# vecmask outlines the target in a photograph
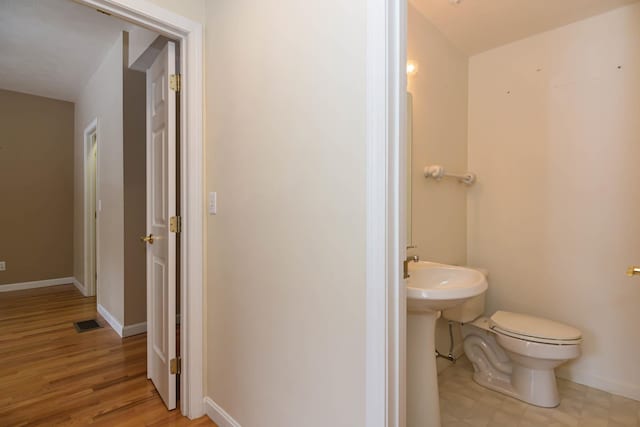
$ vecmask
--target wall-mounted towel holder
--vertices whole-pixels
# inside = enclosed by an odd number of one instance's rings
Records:
[[[474,173],[468,172],[462,175],[455,174],[451,174],[446,172],[443,166],[439,165],[431,165],[424,168],[424,176],[427,178],[432,178],[439,182],[443,177],[449,177],[456,178],[459,182],[469,186],[473,185],[475,182],[477,177]]]

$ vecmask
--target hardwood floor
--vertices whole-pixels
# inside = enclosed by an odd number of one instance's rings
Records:
[[[193,421],[182,416],[178,410],[168,411],[146,375],[146,334],[122,339],[96,314],[95,298],[84,298],[72,284],[22,291],[0,293],[0,426],[52,425],[73,426],[216,426],[207,416]],[[96,318],[105,327],[82,333],[76,333],[72,322]]]

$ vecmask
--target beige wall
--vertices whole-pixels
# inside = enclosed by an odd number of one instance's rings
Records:
[[[124,216],[124,325],[146,322],[146,246],[140,242],[139,237],[146,234],[146,73],[130,70],[125,66],[123,80],[123,132]],[[125,41],[125,65],[128,60],[127,44]]]
[[[161,7],[200,23],[205,23],[206,19],[206,8],[207,0],[150,0],[151,2],[156,4]]]
[[[461,173],[467,170],[467,101],[468,61],[466,56],[458,50],[425,18],[410,4],[408,10],[408,59],[417,62],[419,67],[418,73],[408,78],[408,89],[413,95],[412,193],[412,242],[419,247],[410,253],[415,253],[425,260],[464,265],[466,261],[466,196],[468,188],[451,179],[444,179],[439,182],[424,177],[423,170],[425,166],[433,164],[443,165],[447,171]]]
[[[206,393],[243,426],[364,426],[365,353],[365,2],[361,0],[261,1],[225,0],[207,3],[206,57],[207,103],[207,191],[218,191],[218,215],[208,217],[206,310],[207,318]]]
[[[638,368],[640,311],[640,280],[625,278],[625,268],[631,264],[640,264],[640,167],[640,4],[636,4],[471,57],[470,61],[469,146],[469,165],[479,176],[478,184],[469,194],[469,259],[472,264],[486,266],[490,271],[488,310],[507,309],[546,317],[575,325],[584,333],[583,356],[560,370],[561,376],[640,400],[640,372]]]
[[[94,118],[98,117],[98,185],[97,192],[102,210],[98,212],[97,232],[98,236],[98,255],[97,270],[98,274],[97,295],[98,304],[103,305],[122,325],[124,321],[124,248],[123,232],[124,227],[123,168],[123,41],[121,36],[114,44],[85,87],[76,104],[75,183],[75,259],[74,265],[75,277],[84,284],[84,266],[83,262],[84,238],[84,202],[83,133],[85,128]]]
[[[431,164],[442,164],[448,171],[462,173],[467,170],[467,104],[468,58],[456,48],[423,16],[410,4],[408,11],[408,59],[416,62],[419,67],[418,73],[408,78],[408,90],[413,96],[413,107],[412,130],[413,134],[411,171],[412,179],[412,242],[418,249],[409,250],[409,254],[417,254],[424,260],[460,265],[466,265],[467,237],[467,191],[474,191],[452,179],[445,179],[439,182],[424,177],[423,168]],[[441,319],[437,323],[436,346],[440,352],[447,354],[449,349],[449,338],[447,322]],[[458,355],[462,353],[461,338],[458,327],[455,331]],[[438,358],[438,369],[443,370],[450,363]]]
[[[73,132],[74,108],[73,103],[8,91],[0,90],[0,127],[2,134],[0,141],[0,260],[6,262],[7,271],[0,271],[0,285],[32,281],[69,277],[73,275]]]

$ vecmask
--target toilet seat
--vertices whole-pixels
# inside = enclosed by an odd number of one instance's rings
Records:
[[[544,344],[563,345],[577,345],[582,341],[581,332],[577,329],[561,323],[549,320],[517,313],[502,311],[498,311],[491,316],[492,330],[497,333],[526,341]]]

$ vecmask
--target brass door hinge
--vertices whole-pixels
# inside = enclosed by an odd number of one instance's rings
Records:
[[[178,357],[170,360],[170,373],[173,375],[180,374],[181,372],[181,359],[182,358]]]
[[[174,233],[180,233],[182,230],[181,217],[179,216],[174,216],[170,218],[170,231]]]
[[[176,92],[180,92],[181,88],[181,75],[179,74],[171,74],[170,77],[170,89]]]

